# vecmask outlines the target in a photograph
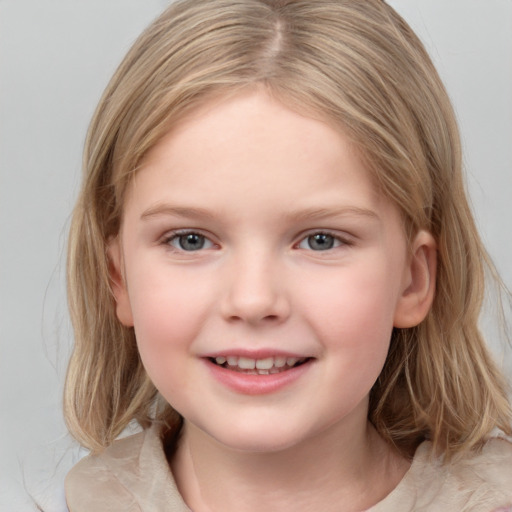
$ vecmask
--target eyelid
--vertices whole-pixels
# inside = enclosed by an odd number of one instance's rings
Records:
[[[202,229],[188,228],[181,228],[168,231],[161,237],[160,243],[167,246],[171,250],[175,252],[184,253],[197,253],[209,249],[213,248],[217,248],[220,246],[213,239],[212,235],[205,233]],[[208,247],[203,247],[195,251],[187,251],[171,245],[171,241],[182,236],[185,236],[191,234],[196,234],[201,236],[205,238],[211,245]]]
[[[294,244],[294,248],[301,249],[300,244],[312,236],[321,234],[326,235],[332,236],[339,244],[334,247],[320,251],[315,251],[312,249],[303,249],[313,252],[328,252],[341,247],[346,246],[352,246],[354,242],[353,241],[351,236],[347,234],[341,234],[337,231],[329,229],[314,229],[308,231],[301,234],[299,240]]]
[[[160,243],[167,246],[171,250],[182,253],[196,253],[207,249],[216,248],[220,248],[220,244],[214,240],[215,237],[201,229],[195,228],[180,228],[167,231],[160,239]],[[311,236],[322,234],[332,236],[338,243],[335,247],[321,251],[315,251],[312,249],[303,249],[313,252],[328,252],[343,246],[351,246],[354,244],[353,237],[346,233],[342,234],[338,231],[330,229],[311,229],[300,234],[293,246],[296,249],[300,249],[299,245]],[[209,247],[199,249],[195,251],[188,251],[173,246],[169,243],[174,239],[190,234],[197,234],[202,236],[210,243]]]

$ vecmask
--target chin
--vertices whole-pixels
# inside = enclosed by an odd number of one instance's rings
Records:
[[[236,433],[232,428],[230,432],[224,430],[223,434],[218,436],[213,433],[208,434],[219,443],[229,449],[241,452],[254,453],[276,453],[285,451],[296,446],[305,440],[305,436],[298,433],[296,427],[292,432],[281,429],[277,431],[266,426],[259,429],[250,428],[246,430],[240,429],[236,429]]]

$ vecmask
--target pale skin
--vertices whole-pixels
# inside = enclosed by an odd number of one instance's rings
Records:
[[[377,192],[356,151],[340,130],[286,108],[261,89],[206,104],[181,123],[151,150],[133,181],[125,201],[121,231],[108,247],[119,321],[134,328],[141,357],[149,376],[161,393],[184,418],[184,430],[170,466],[186,503],[196,512],[307,511],[363,511],[381,500],[397,486],[410,464],[388,447],[367,421],[369,392],[384,364],[393,327],[411,327],[422,321],[431,306],[435,284],[436,243],[427,231],[418,232],[408,247],[398,209]],[[262,374],[247,376],[247,371],[223,362],[228,357],[275,362],[284,355],[299,360],[296,367],[277,370],[279,376]]]

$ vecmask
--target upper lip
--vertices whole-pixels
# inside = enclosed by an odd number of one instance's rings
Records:
[[[221,350],[205,354],[201,357],[209,358],[226,357],[241,357],[258,360],[256,359],[276,358],[280,357],[287,358],[294,358],[301,359],[314,357],[307,354],[269,349],[249,350],[251,349],[231,349],[229,350]]]

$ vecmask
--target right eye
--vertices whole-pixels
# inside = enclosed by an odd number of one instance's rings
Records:
[[[208,249],[214,246],[213,242],[203,235],[199,233],[191,231],[186,232],[177,232],[166,238],[165,243],[178,250],[188,252],[199,251],[203,249]]]

